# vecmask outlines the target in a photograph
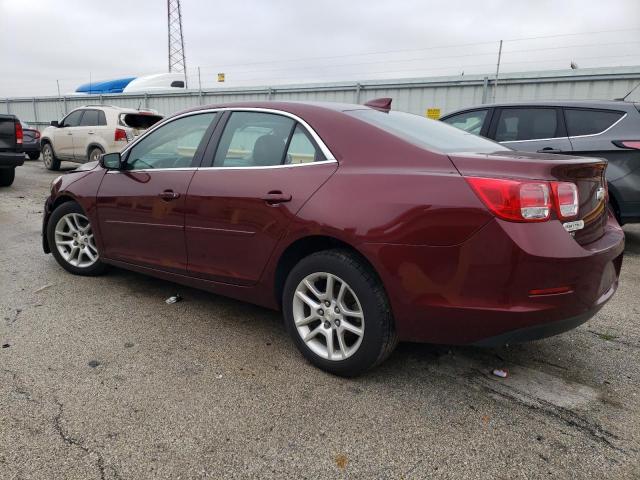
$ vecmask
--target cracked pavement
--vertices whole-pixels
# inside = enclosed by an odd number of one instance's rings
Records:
[[[53,258],[41,251],[40,223],[42,207],[50,181],[59,174],[46,171],[40,162],[28,162],[18,169],[13,187],[0,189],[0,465],[1,479],[88,479],[321,478],[504,478],[593,478],[640,479],[640,226],[625,226],[627,245],[620,288],[613,300],[590,322],[564,335],[523,345],[491,349],[402,344],[386,363],[361,378],[349,380],[329,376],[306,363],[291,344],[276,312],[114,268],[106,276],[91,278],[74,277],[58,267]],[[511,375],[503,380],[490,374],[494,368],[507,368]],[[163,300],[178,292],[185,300],[169,306]]]

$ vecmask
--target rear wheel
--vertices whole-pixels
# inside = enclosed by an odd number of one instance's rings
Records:
[[[45,166],[48,170],[57,171],[60,167],[60,160],[56,158],[52,147],[50,143],[45,143],[42,147],[42,152],[43,162]]]
[[[100,148],[96,147],[91,149],[88,155],[88,161],[99,161],[100,157],[104,152]]]
[[[358,375],[386,359],[398,342],[389,303],[383,287],[375,272],[356,255],[346,250],[327,250],[310,255],[299,262],[291,271],[286,281],[283,294],[283,308],[286,326],[296,345],[306,358],[316,366],[331,373],[349,377]]]
[[[15,174],[15,168],[3,168],[1,169],[0,170],[0,186],[9,186],[14,182]]]
[[[29,152],[28,155],[29,159],[32,160],[36,160],[39,158],[40,154],[40,152]]]
[[[68,271],[77,275],[92,276],[101,274],[107,266],[101,262],[91,225],[86,215],[80,206],[74,202],[66,202],[57,207],[52,213],[47,226],[47,238],[50,250],[59,264]]]

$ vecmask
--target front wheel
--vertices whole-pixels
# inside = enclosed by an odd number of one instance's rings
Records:
[[[379,279],[371,267],[356,255],[346,250],[337,249],[318,252],[303,259],[292,269],[286,281],[283,294],[283,310],[287,329],[298,348],[307,359],[319,368],[337,375],[349,377],[358,375],[380,363],[390,355],[397,343],[393,320],[387,296]]]
[[[10,186],[14,182],[15,176],[15,168],[1,168],[0,171],[0,186]]]
[[[47,225],[47,238],[50,250],[59,264],[69,272],[77,275],[92,276],[102,274],[106,267],[100,260],[100,256],[96,245],[93,231],[89,220],[80,206],[74,202],[66,202],[57,207],[52,213]]]
[[[46,168],[53,171],[59,170],[60,166],[60,160],[56,158],[52,147],[50,143],[45,143],[42,147],[42,152],[43,162]]]

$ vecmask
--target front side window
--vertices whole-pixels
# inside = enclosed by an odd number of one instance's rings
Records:
[[[572,136],[589,135],[601,133],[612,125],[622,117],[624,113],[616,111],[604,111],[580,109],[565,109],[565,118],[567,125],[568,135]]]
[[[240,167],[273,166],[283,164],[285,159],[285,151],[295,123],[291,118],[276,114],[256,112],[233,112],[226,125],[217,149],[213,166],[220,167]]]
[[[85,110],[84,114],[81,120],[80,126],[97,126],[98,124],[99,118],[98,111],[96,110]]]
[[[556,110],[552,108],[510,108],[501,110],[495,137],[495,141],[503,142],[554,138],[556,136],[557,124],[557,117]]]
[[[84,111],[82,110],[76,110],[68,115],[63,121],[62,124],[63,127],[74,127],[79,126],[81,119],[82,116]]]
[[[444,122],[449,124],[466,132],[478,135],[480,134],[484,121],[489,110],[474,110],[476,111],[467,112],[458,114],[443,120]]]
[[[423,148],[444,153],[464,152],[487,153],[510,150],[492,141],[461,130],[443,122],[426,118],[418,115],[395,111],[383,112],[371,109],[352,110],[347,113],[390,133],[406,141]]]
[[[174,120],[160,127],[143,138],[130,151],[126,160],[127,170],[182,168],[190,167],[197,150],[205,135],[208,128],[215,117],[217,113],[206,113],[192,115]]]

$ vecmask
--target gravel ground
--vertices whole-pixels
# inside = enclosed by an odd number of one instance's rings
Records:
[[[0,190],[0,479],[381,478],[563,478],[640,478],[640,226],[626,226],[627,246],[620,288],[613,300],[591,321],[566,335],[500,350],[402,344],[384,365],[358,379],[348,380],[327,375],[306,363],[286,335],[278,313],[119,269],[97,278],[75,277],[65,272],[41,248],[40,228],[42,207],[50,182],[58,173],[46,171],[38,160],[19,168],[14,186]],[[507,368],[511,376],[505,380],[490,375],[493,368]],[[163,300],[179,291],[185,300],[169,306]]]

